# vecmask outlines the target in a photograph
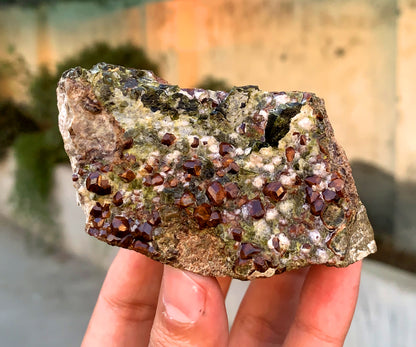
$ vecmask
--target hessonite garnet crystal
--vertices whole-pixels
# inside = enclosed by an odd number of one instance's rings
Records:
[[[229,93],[198,89],[181,89],[157,77],[152,72],[101,63],[88,70],[77,67],[64,72],[58,86],[59,125],[73,169],[73,182],[78,194],[78,199],[87,216],[86,229],[88,234],[109,244],[137,251],[163,263],[205,275],[249,279],[264,277],[314,264],[345,267],[376,251],[373,232],[364,207],[359,198],[345,153],[336,141],[325,111],[323,100],[310,93],[300,92],[264,92],[254,86],[234,87]]]

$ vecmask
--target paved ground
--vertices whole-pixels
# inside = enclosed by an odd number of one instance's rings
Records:
[[[28,347],[55,347],[78,346],[81,341],[105,274],[103,270],[95,267],[77,258],[59,255],[45,254],[44,249],[32,245],[25,237],[23,232],[0,218],[0,346],[5,347],[23,346]],[[416,276],[373,262],[365,262],[359,299],[355,316],[345,346],[411,347],[416,339]],[[244,293],[247,282],[233,281],[227,300],[227,305],[231,322],[235,314],[240,300]]]
[[[36,247],[25,236],[24,232],[0,217],[0,346],[5,347],[23,346],[28,347],[55,347],[78,346],[81,341],[103,280],[105,275],[104,271],[74,257],[45,253],[45,249]],[[229,296],[230,318],[234,317],[240,300],[248,283],[238,282],[233,285],[233,295]]]
[[[61,256],[45,255],[45,250],[35,252],[35,247],[30,247],[21,230],[15,228],[3,220],[0,221],[0,328],[1,346],[7,347],[12,346],[41,347],[58,346],[79,346],[104,276],[104,271],[90,267],[80,260]]]

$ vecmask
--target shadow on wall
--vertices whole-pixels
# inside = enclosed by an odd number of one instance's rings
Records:
[[[369,218],[373,226],[378,247],[378,252],[370,257],[409,271],[416,272],[416,251],[409,251],[410,247],[405,249],[399,245],[403,245],[403,241],[398,239],[406,235],[412,244],[416,244],[416,234],[412,237],[412,230],[415,226],[416,212],[416,205],[413,200],[416,195],[416,184],[411,182],[397,182],[392,175],[377,167],[368,163],[360,161],[353,161],[351,165],[358,192],[363,203],[366,206]]]
[[[394,232],[394,217],[395,195],[395,181],[394,177],[377,167],[368,163],[360,161],[353,161],[351,165],[358,192],[362,201],[366,207],[370,220],[377,235],[391,236]]]

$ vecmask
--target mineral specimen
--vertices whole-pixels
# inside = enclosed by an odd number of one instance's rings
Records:
[[[344,267],[376,251],[373,232],[364,207],[359,199],[345,154],[336,142],[321,99],[310,93],[298,92],[264,92],[253,86],[235,87],[228,93],[197,89],[181,89],[157,77],[151,72],[100,63],[90,70],[75,68],[64,72],[58,86],[59,125],[74,173],[73,183],[78,193],[78,199],[87,216],[86,229],[89,234],[109,244],[137,251],[163,263],[205,275],[216,276],[229,276],[240,279],[263,277],[314,264]]]

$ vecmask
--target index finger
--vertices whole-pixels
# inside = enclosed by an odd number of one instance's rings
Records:
[[[149,341],[150,333],[156,309],[163,269],[163,265],[131,250],[120,249],[109,270],[99,296],[82,344],[83,347],[92,346],[147,346]]]
[[[320,347],[329,347],[342,346],[350,326],[358,297],[361,268],[361,261],[344,268],[332,268],[322,265],[312,266],[306,278],[293,324],[288,333],[284,346],[287,347],[297,346]]]

